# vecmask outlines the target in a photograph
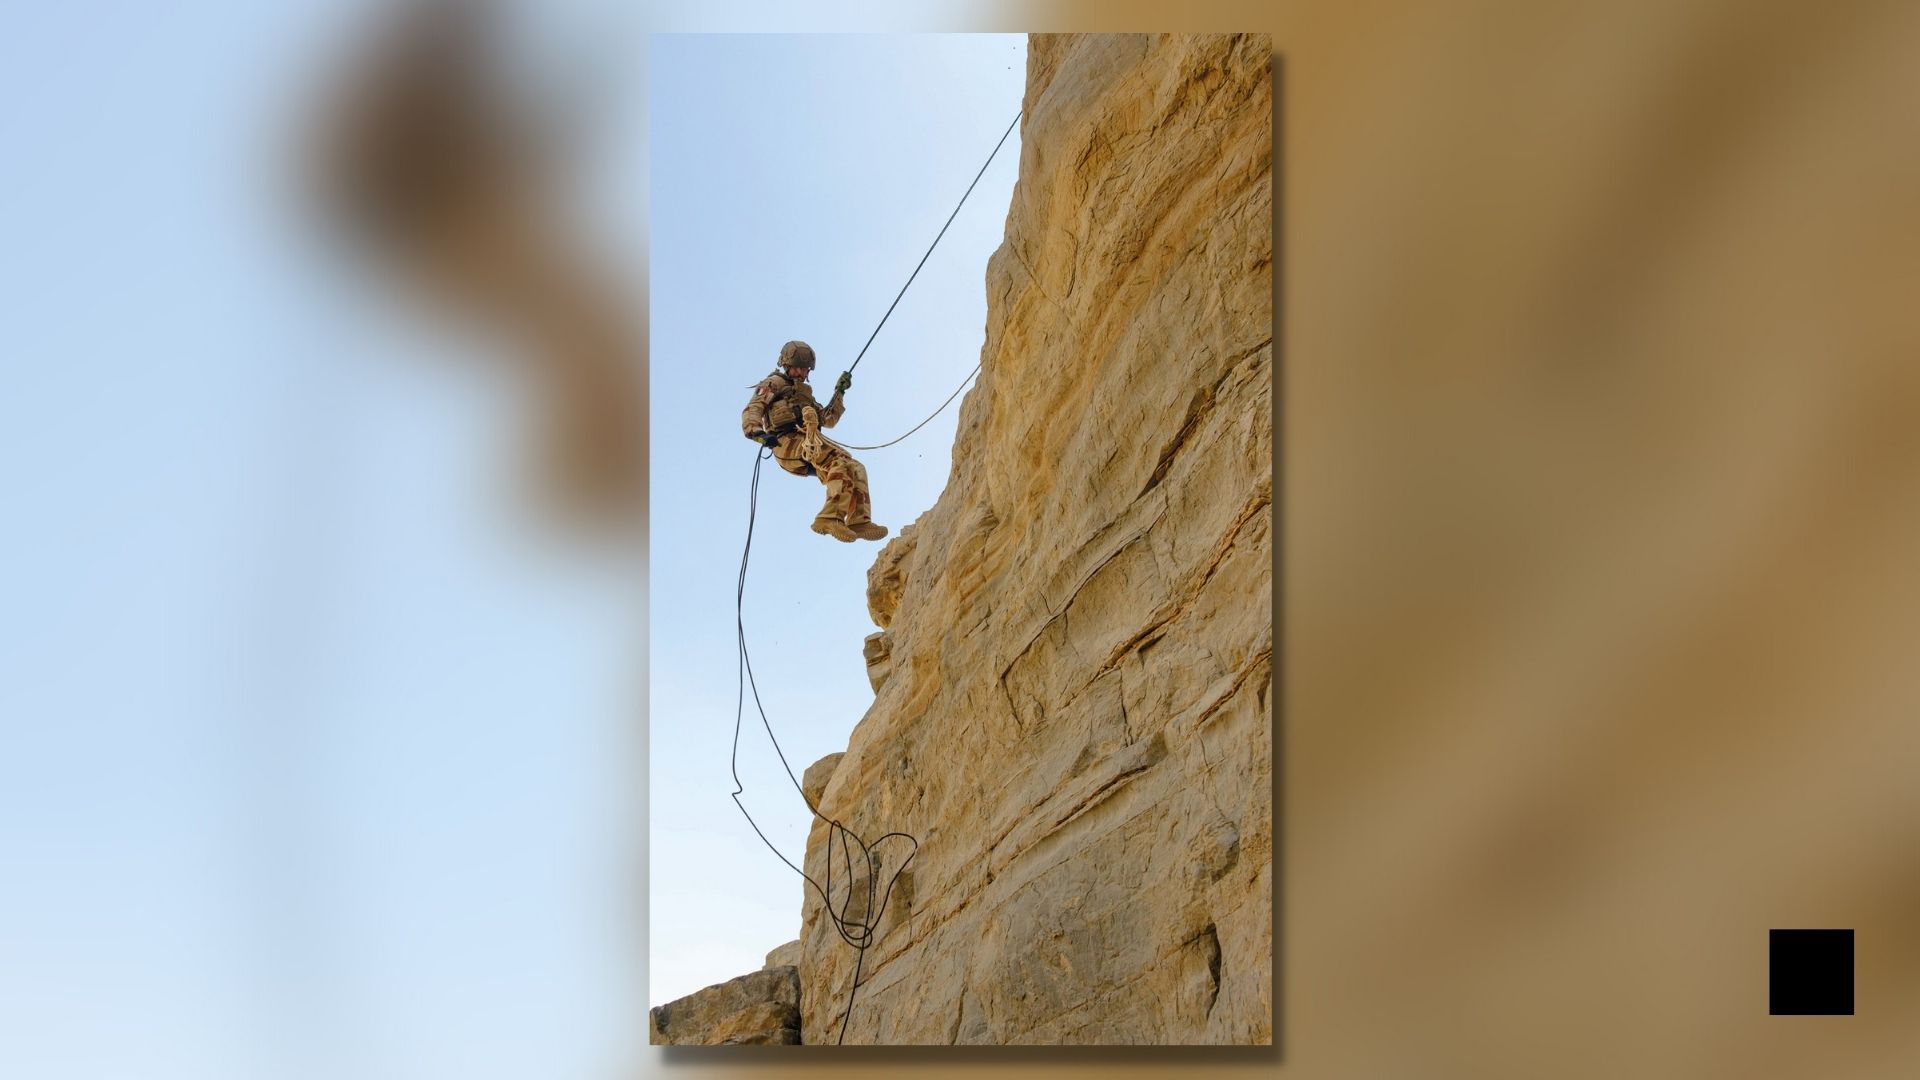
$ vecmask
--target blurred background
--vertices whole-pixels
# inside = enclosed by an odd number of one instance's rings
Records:
[[[0,25],[0,486],[0,1075],[17,1077],[596,1076],[632,1066],[639,989],[645,598],[640,528],[645,152],[642,27],[608,5],[505,6],[494,34],[459,5],[364,3],[10,6]],[[626,407],[582,408],[595,395]]]
[[[644,249],[644,30],[1273,30],[1278,63],[1282,499],[1279,1048],[1194,1058],[1225,1072],[1313,1076],[1910,1076],[1920,1058],[1920,724],[1913,642],[1920,639],[1920,316],[1915,315],[1920,9],[1897,3],[1360,3],[950,6],[915,17],[860,8],[520,14],[531,41],[590,42],[615,58],[530,66],[596,74],[582,167],[558,203],[585,223],[519,228],[488,241],[554,261],[397,254],[284,216],[261,172],[313,129],[300,115],[386,4],[17,9],[0,38],[0,353],[6,553],[0,569],[0,1072],[34,1076],[587,1075],[712,1063],[716,1075],[765,1063],[641,1053],[638,710],[643,600],[620,533],[621,439],[545,442],[543,416],[569,401],[526,356],[572,356],[572,388],[609,386],[628,338],[618,317],[568,348],[530,349],[549,306],[471,315],[543,281],[618,280]],[[1767,1017],[1766,929],[1855,927],[1857,1017]],[[1171,1061],[1126,1051],[967,1057],[899,1051],[780,1065],[783,1075],[870,1070],[1160,1073]],[[327,222],[381,220],[382,200],[349,183],[300,204]],[[511,177],[470,204],[484,223],[555,177]],[[436,266],[545,267],[528,279],[440,280]],[[644,312],[562,287],[551,295],[644,322]],[[590,412],[579,429],[616,435],[620,416]]]

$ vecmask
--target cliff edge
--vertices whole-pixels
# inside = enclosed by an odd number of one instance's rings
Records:
[[[870,576],[869,604],[882,631],[865,644],[877,696],[837,762],[822,761],[821,811],[867,836],[907,831],[921,846],[888,900],[846,1027],[846,1043],[1269,1043],[1272,1037],[1271,570],[1272,565],[1271,44],[1266,36],[1035,35],[1030,42],[1019,176],[1001,245],[987,267],[988,316],[980,379],[962,404],[949,483],[936,505],[883,549]],[[846,1014],[856,957],[808,889],[798,965],[804,1042],[835,1042]],[[825,879],[828,827],[816,822],[808,847],[808,872]]]

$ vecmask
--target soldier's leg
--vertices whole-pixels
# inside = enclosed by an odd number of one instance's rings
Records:
[[[844,470],[840,462],[850,459],[846,454],[830,444],[823,443],[809,461],[826,489],[826,503],[811,524],[815,532],[832,536],[844,542],[852,542],[857,534],[847,525],[843,508],[845,481]]]
[[[871,520],[871,502],[867,476],[863,465],[848,454],[845,458],[844,470],[846,489],[844,495],[847,507],[846,518],[850,524]]]
[[[862,539],[876,540],[887,535],[886,527],[872,523],[870,495],[864,466],[849,454],[834,447],[834,456],[829,466],[833,475],[828,480],[828,507],[840,513],[848,528]]]
[[[886,535],[886,528],[872,523],[864,467],[846,452],[833,444],[824,442],[811,459],[826,489],[825,504],[815,520],[814,529],[840,537],[842,532],[865,539],[876,540]]]
[[[773,449],[773,459],[778,466],[785,471],[797,475],[812,475],[813,471],[803,452],[800,437],[794,434],[788,434],[780,438]]]

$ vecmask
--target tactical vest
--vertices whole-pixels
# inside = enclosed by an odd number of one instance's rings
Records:
[[[811,406],[818,412],[819,407],[808,384],[792,380],[782,375],[787,384],[785,388],[775,391],[775,396],[768,406],[765,423],[768,431],[775,435],[782,435],[800,428],[802,421],[804,408]]]

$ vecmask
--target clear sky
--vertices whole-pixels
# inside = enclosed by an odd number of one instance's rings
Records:
[[[789,36],[669,35],[652,38],[649,93],[651,429],[649,1003],[657,1004],[759,968],[767,951],[798,936],[803,881],[764,847],[728,796],[737,678],[734,597],[756,447],[739,435],[738,414],[787,339],[807,340],[819,355],[815,381],[823,398],[860,348],[1019,108],[1025,80],[1025,38],[1017,35]],[[823,500],[822,484],[765,466],[746,598],[749,645],[768,714],[794,772],[839,749],[873,700],[860,649],[874,629],[865,606],[866,573],[881,545],[841,543],[807,529]],[[849,444],[880,444],[904,432],[942,403],[978,361],[985,330],[985,262],[1000,242],[1020,150],[1013,134],[860,364],[836,438]],[[897,532],[931,505],[946,482],[959,402],[898,447],[860,453],[872,485],[874,518]],[[749,701],[741,753],[742,798],[771,841],[800,864],[810,816],[776,759]]]

